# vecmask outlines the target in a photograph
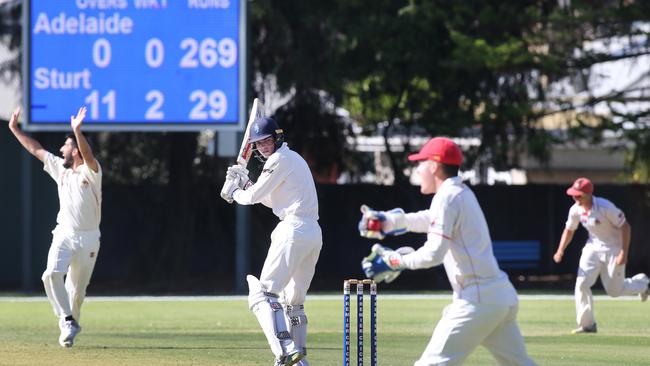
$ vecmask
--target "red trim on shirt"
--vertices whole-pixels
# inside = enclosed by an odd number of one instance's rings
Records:
[[[443,238],[451,241],[452,239],[452,238],[445,235],[443,233],[431,232],[433,234],[443,237]]]

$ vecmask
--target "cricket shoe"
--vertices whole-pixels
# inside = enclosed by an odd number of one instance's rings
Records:
[[[643,302],[647,301],[649,293],[649,288],[650,280],[647,275],[642,273],[637,275],[632,278],[634,279],[638,278],[640,279],[646,283],[646,289],[643,291],[639,293],[639,295],[641,302]]]
[[[588,327],[585,327],[581,326],[571,331],[572,334],[576,334],[593,333],[597,333],[597,326],[595,322],[594,324]]]
[[[68,320],[60,324],[61,329],[61,333],[59,339],[59,344],[63,347],[69,348],[73,346],[75,336],[81,332],[81,328],[79,324],[74,320]]]
[[[296,351],[288,355],[278,358],[275,361],[274,366],[291,366],[295,365],[302,360],[305,355],[301,352],[300,351]]]

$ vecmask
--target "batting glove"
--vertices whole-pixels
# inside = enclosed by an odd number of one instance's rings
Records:
[[[236,190],[240,188],[240,180],[239,176],[231,177],[227,176],[221,191],[220,196],[229,203],[233,203],[233,195]]]
[[[249,171],[245,168],[237,164],[235,164],[227,169],[226,177],[234,178],[237,177],[239,178],[239,188],[245,190],[253,184],[249,177],[248,178]]]

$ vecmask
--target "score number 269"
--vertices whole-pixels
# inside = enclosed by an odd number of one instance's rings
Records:
[[[212,68],[218,65],[224,68],[229,68],[235,65],[237,61],[237,46],[234,40],[226,37],[218,41],[209,37],[199,41],[193,38],[186,38],[181,41],[180,48],[184,53],[179,62],[180,68],[197,68],[200,66],[207,68]],[[165,59],[165,48],[163,42],[157,38],[150,38],[145,45],[145,60],[148,66],[152,68],[157,68],[161,66]],[[95,65],[99,68],[104,68],[110,66],[112,55],[111,43],[106,38],[98,38],[93,45],[93,60]]]

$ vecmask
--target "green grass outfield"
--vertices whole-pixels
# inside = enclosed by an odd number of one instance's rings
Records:
[[[254,316],[248,309],[245,297],[155,298],[89,298],[85,304],[81,323],[84,329],[71,349],[63,349],[57,344],[58,326],[46,298],[18,298],[0,297],[0,365],[45,365],[68,366],[119,365],[273,365],[272,356]],[[574,327],[574,305],[572,296],[536,296],[521,296],[519,323],[530,354],[540,365],[650,365],[650,303],[641,303],[635,298],[614,299],[598,296],[595,301],[599,330],[596,335],[570,335],[569,331]],[[380,295],[378,305],[378,333],[379,365],[411,366],[426,345],[444,306],[451,301],[448,295]],[[310,297],[306,307],[309,317],[309,359],[312,366],[340,365],[342,354],[342,296],[324,295]],[[469,358],[465,365],[493,365],[494,361],[485,349],[479,348]],[[369,309],[366,295],[366,316]],[[352,344],[357,340],[353,332]],[[356,309],[353,295],[352,308]],[[353,311],[352,329],[355,324]]]

